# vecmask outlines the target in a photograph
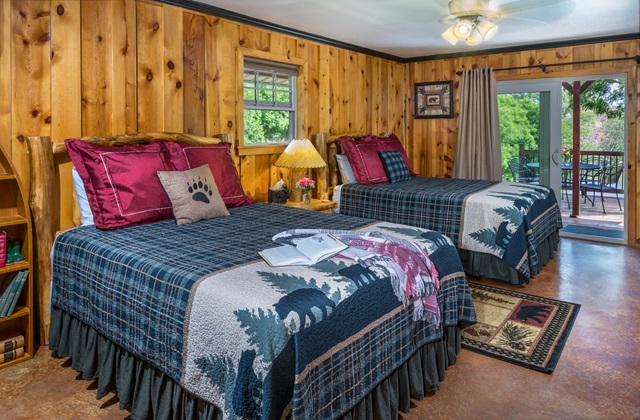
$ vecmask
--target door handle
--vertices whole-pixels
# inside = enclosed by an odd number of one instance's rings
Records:
[[[552,154],[551,158],[553,162],[557,167],[558,165],[558,159],[557,159],[559,152],[559,148],[556,148]]]

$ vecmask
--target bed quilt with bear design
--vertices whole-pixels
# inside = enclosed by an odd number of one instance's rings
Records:
[[[222,409],[226,418],[279,418],[283,416],[329,418],[345,413],[425,344],[442,338],[444,326],[463,326],[476,321],[468,286],[456,251],[447,237],[419,228],[258,203],[230,210],[231,216],[180,226],[170,221],[104,232],[90,226],[73,229],[60,235],[54,244],[52,304],[99,331],[102,335],[174,378],[184,389]],[[438,304],[442,320],[439,326],[413,319],[411,306],[400,303],[384,270],[366,269],[353,260],[333,258],[309,267],[270,267],[257,256],[257,251],[274,245],[271,239],[278,232],[296,228],[377,231],[416,242],[425,248],[439,273]]]
[[[562,218],[555,194],[550,188],[541,185],[480,180],[442,178],[415,176],[411,180],[393,184],[387,183],[371,185],[347,184],[341,186],[334,191],[334,199],[339,201],[339,212],[342,214],[416,226],[437,231],[449,237],[458,248],[474,252],[493,255],[518,272],[523,282],[528,283],[532,272],[537,272],[542,264],[537,252],[538,246],[562,227]]]

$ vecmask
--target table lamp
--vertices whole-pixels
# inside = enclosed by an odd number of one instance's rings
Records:
[[[301,192],[295,188],[295,181],[307,175],[308,168],[322,168],[328,166],[310,140],[306,139],[293,139],[289,144],[281,155],[273,165],[278,167],[291,169],[290,174],[290,181],[291,201],[301,201]]]

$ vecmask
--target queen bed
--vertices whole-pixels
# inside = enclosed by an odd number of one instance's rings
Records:
[[[329,164],[328,173],[323,174],[322,188],[337,202],[336,212],[347,215],[405,224],[438,231],[451,239],[458,249],[466,274],[484,276],[515,284],[528,283],[531,277],[539,272],[556,251],[562,224],[561,214],[554,192],[545,186],[531,184],[476,180],[424,177],[412,172],[409,160],[401,143],[392,133],[375,137],[358,132],[331,136],[319,133],[316,137],[316,145]]]
[[[386,418],[409,409],[411,398],[421,399],[426,393],[437,390],[448,366],[454,363],[460,348],[459,330],[476,321],[468,286],[456,249],[446,237],[426,229],[341,215],[326,214],[262,203],[230,194],[238,178],[222,180],[215,168],[211,173],[216,182],[185,169],[161,159],[168,175],[188,175],[190,181],[183,186],[190,196],[216,201],[215,189],[226,206],[222,214],[184,222],[182,209],[158,173],[175,215],[168,218],[156,213],[142,221],[139,212],[130,211],[136,202],[135,182],[117,193],[116,208],[125,218],[93,212],[94,222],[63,231],[53,240],[59,221],[37,202],[44,198],[56,202],[53,185],[58,184],[58,165],[89,143],[96,146],[104,167],[123,162],[121,153],[141,145],[147,154],[156,149],[159,157],[172,148],[188,160],[190,148],[201,148],[189,161],[190,167],[217,139],[158,133],[120,137],[77,139],[63,147],[42,137],[29,139],[32,164],[32,210],[36,221],[39,291],[47,290],[51,273],[51,315],[48,345],[61,357],[71,357],[73,368],[81,372],[84,379],[98,380],[98,398],[115,390],[122,408],[130,410],[133,418],[370,418]],[[353,255],[342,254],[308,267],[271,267],[258,257],[258,251],[293,237],[326,230],[358,239],[350,242]],[[401,259],[365,253],[362,243],[380,243],[408,251],[410,256],[423,255],[422,284],[412,296],[401,293],[413,283],[394,270]],[[96,179],[86,181],[92,170],[72,156],[91,200],[96,200]],[[109,188],[132,176],[111,170]],[[216,150],[226,156],[233,148],[228,145]],[[137,168],[139,180],[145,172]],[[51,248],[51,259],[43,258]],[[42,298],[41,308],[50,304]],[[146,180],[145,191],[153,188]]]

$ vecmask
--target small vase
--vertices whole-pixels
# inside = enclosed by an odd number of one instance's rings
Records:
[[[311,193],[309,192],[303,192],[302,195],[302,199],[303,205],[307,206],[311,204]]]

